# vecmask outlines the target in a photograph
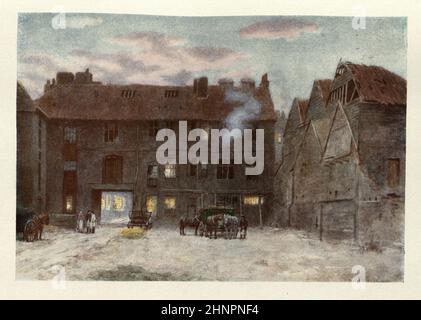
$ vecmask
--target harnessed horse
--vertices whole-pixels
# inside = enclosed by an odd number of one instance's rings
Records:
[[[23,239],[28,242],[31,242],[37,240],[42,240],[42,235],[44,224],[48,225],[49,223],[49,215],[47,214],[41,214],[39,215],[35,215],[26,222],[23,231]]]
[[[186,217],[181,218],[179,222],[180,231],[180,235],[185,235],[185,227],[191,227],[195,229],[195,235],[199,234],[198,233],[198,229],[200,224],[200,220],[198,216],[196,214],[196,216],[192,218]]]

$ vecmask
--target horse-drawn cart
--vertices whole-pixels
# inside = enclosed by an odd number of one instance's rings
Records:
[[[236,239],[239,232],[241,240],[246,238],[248,223],[244,215],[237,217],[233,208],[219,207],[210,207],[200,210],[199,214],[193,217],[182,217],[179,222],[180,231],[180,235],[185,235],[185,227],[191,227],[195,229],[195,235],[205,236],[211,238],[217,238],[218,234],[226,239]]]
[[[200,236],[204,235],[210,238],[217,238],[219,234],[227,239],[236,239],[239,232],[240,234],[240,239],[245,239],[247,227],[246,228],[246,223],[245,216],[237,217],[234,208],[218,207],[212,207],[210,208],[206,208],[201,210],[200,215],[200,219],[199,232]]]
[[[149,229],[152,228],[152,213],[151,213],[144,211],[138,210],[134,210],[130,212],[129,217],[129,221],[127,225],[128,228],[139,227],[141,227],[145,229]]]

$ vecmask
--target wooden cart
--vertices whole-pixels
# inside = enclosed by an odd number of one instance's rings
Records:
[[[129,219],[130,219],[127,225],[128,228],[132,228],[136,226],[148,229],[152,228],[152,213],[147,212],[138,210],[132,210],[129,215]]]

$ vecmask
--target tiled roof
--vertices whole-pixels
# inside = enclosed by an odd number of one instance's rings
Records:
[[[407,83],[405,79],[390,71],[380,66],[369,66],[361,64],[355,64],[348,62],[343,63],[352,73],[360,94],[361,100],[368,102],[375,102],[390,105],[406,105],[406,99]]]
[[[37,106],[50,118],[56,119],[107,120],[197,120],[201,119],[210,121],[223,120],[235,108],[241,106],[240,102],[226,102],[224,91],[219,85],[208,86],[207,97],[203,98],[195,96],[192,86],[164,86],[142,85],[113,85],[91,84],[69,84],[67,85],[59,85],[49,90],[40,98],[36,102]],[[254,89],[253,95],[261,105],[260,120],[276,120],[276,116],[269,90],[263,87],[258,87]],[[174,96],[166,97],[165,91],[172,90],[178,91]]]

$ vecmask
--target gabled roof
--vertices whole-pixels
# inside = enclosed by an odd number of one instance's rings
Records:
[[[330,128],[330,118],[320,118],[322,119],[311,120],[311,122],[313,126],[321,148],[323,150]]]
[[[50,118],[54,119],[109,120],[193,120],[200,119],[212,121],[219,121],[225,119],[229,113],[242,104],[238,101],[230,102],[226,101],[223,89],[219,86],[208,86],[208,96],[204,98],[196,97],[192,86],[165,86],[143,85],[105,85],[92,83],[94,84],[81,84],[59,85],[49,90],[40,98],[36,102],[37,106]],[[254,91],[254,97],[261,105],[260,120],[276,120],[276,115],[268,88],[257,87]],[[165,90],[177,90],[176,96],[165,97]],[[122,92],[126,90],[132,93],[127,96]]]
[[[324,101],[326,103],[329,97],[329,95],[331,88],[332,80],[330,79],[318,79],[320,80],[315,80],[316,86],[317,84],[320,89],[320,93],[321,91],[322,98]]]
[[[307,112],[309,105],[309,100],[307,99],[297,99],[297,105],[299,112],[301,122],[304,122],[306,117]]]
[[[406,105],[406,101],[407,83],[405,79],[394,73],[380,66],[369,66],[362,64],[356,64],[349,62],[339,63],[338,69],[342,65],[346,67],[352,74],[362,101],[369,102],[375,102],[388,105]]]
[[[331,119],[330,118],[329,128],[323,148],[323,154],[322,159],[325,159],[329,141],[331,136],[332,130],[334,124],[337,120],[338,112],[340,112],[344,118],[345,124],[346,122],[346,127],[349,132],[351,140],[357,151],[356,155],[359,160],[358,147],[358,140],[356,139],[356,135],[353,129],[349,120],[349,118],[342,105],[341,102],[337,101],[336,103],[335,101],[335,110]],[[350,152],[352,152],[352,148],[351,147]]]

